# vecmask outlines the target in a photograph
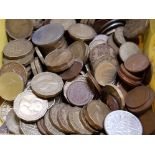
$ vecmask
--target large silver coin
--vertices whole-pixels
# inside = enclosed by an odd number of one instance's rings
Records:
[[[14,101],[14,105],[13,108],[17,116],[22,119],[26,121],[35,121],[39,119],[44,116],[48,108],[48,101],[46,100],[41,99],[37,97],[37,96],[32,93],[32,91],[28,90],[30,91],[25,91],[19,94]]]
[[[107,115],[104,122],[104,126],[105,130],[108,135],[142,135],[143,131],[142,125],[137,117],[130,113],[126,111],[121,110],[117,110],[112,112]]]

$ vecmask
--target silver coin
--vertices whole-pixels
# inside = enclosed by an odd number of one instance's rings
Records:
[[[143,131],[142,125],[138,118],[129,112],[121,110],[117,110],[112,112],[107,115],[104,121],[104,126],[105,130],[108,135],[142,135]]]
[[[60,95],[56,96],[56,97],[49,100],[48,101],[48,109],[49,109],[55,105],[56,104],[60,104],[62,100],[61,97],[61,95]]]
[[[21,134],[20,128],[19,125],[19,120],[17,116],[16,117],[14,110],[13,112],[13,108],[12,111],[11,109],[6,118],[6,125],[9,131],[10,132],[14,134],[18,134],[17,135]]]
[[[0,127],[0,135],[3,134],[8,134],[9,133],[8,129],[6,125],[6,123],[3,123]]]
[[[30,91],[25,91],[19,94],[14,101],[14,105],[13,108],[17,116],[22,119],[26,121],[35,121],[39,119],[44,116],[48,108],[48,102],[49,101],[45,100],[39,98],[29,90]]]
[[[29,123],[21,121],[20,120],[20,125],[21,131],[22,131],[24,135],[41,135],[41,134],[38,129],[36,123]]]

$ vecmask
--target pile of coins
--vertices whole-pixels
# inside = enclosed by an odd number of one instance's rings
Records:
[[[153,90],[147,86],[151,75],[151,70],[150,61],[147,56],[143,54],[143,50],[139,45],[149,24],[148,20],[94,19],[51,19],[13,20],[6,20],[6,28],[9,41],[3,50],[3,65],[0,71],[0,134],[49,135],[71,135],[75,134],[90,135],[132,135],[155,134],[155,115],[152,111],[151,107],[155,97]]]

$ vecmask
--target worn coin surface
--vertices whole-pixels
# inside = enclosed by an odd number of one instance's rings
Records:
[[[104,121],[104,126],[105,130],[108,135],[142,135],[143,131],[142,125],[138,118],[129,112],[121,110],[117,110],[112,112],[107,115]]]
[[[28,90],[26,91],[25,91],[19,94],[14,101],[14,104],[13,108],[17,116],[22,119],[26,121],[34,121],[38,120],[45,115],[46,112],[48,108],[48,101],[46,100],[41,99],[37,97],[37,96],[32,93],[32,91]]]
[[[54,73],[48,72],[38,73],[35,77],[34,76],[31,82],[31,87],[32,89],[36,94],[37,95],[43,98],[50,98],[55,96],[62,91],[63,86],[63,82],[61,77]]]
[[[8,129],[6,125],[6,123],[3,123],[0,127],[0,135],[3,134],[8,134],[9,133]]]

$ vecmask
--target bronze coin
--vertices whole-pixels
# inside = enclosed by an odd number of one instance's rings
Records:
[[[61,127],[62,129],[63,127],[63,131],[67,134],[75,133],[73,129],[72,131],[72,129],[69,125],[67,119],[69,111],[72,110],[72,107],[67,105],[65,105],[61,107],[58,111],[57,118],[59,123]]]
[[[70,80],[76,78],[74,77],[78,77],[77,76],[81,71],[83,67],[83,61],[82,61],[79,59],[75,59],[73,64],[69,69],[65,71],[61,74],[59,75],[61,76],[63,80]]]
[[[94,100],[88,104],[86,108],[86,114],[85,114],[87,122],[90,122],[88,123],[92,125],[91,126],[97,130],[102,130],[103,128],[103,122],[105,118],[110,111],[110,110],[107,105],[102,102],[100,101],[102,100]]]
[[[141,72],[147,69],[150,64],[148,57],[143,54],[139,53],[138,53],[136,54],[135,54],[129,57],[124,63],[125,68],[130,72],[134,73]]]
[[[87,82],[85,81],[76,81],[72,83],[71,83],[67,91],[67,97],[70,103],[77,106],[82,106],[87,104],[93,99],[94,95]]]
[[[16,62],[11,62],[9,63],[8,63],[2,66],[1,71],[0,69],[0,74],[2,74],[8,72],[14,72],[18,74],[22,77],[25,84],[27,83],[27,73],[26,68],[22,65]]]
[[[85,128],[80,120],[80,115],[79,117],[81,109],[81,108],[76,107],[74,108],[70,111],[69,110],[68,117],[68,122],[70,126],[76,133],[81,134],[88,135],[93,134]]]
[[[128,92],[125,99],[125,103],[127,107],[132,108],[137,108],[145,104],[148,100],[150,96],[149,97],[150,90],[145,86],[141,86],[137,87]]]

